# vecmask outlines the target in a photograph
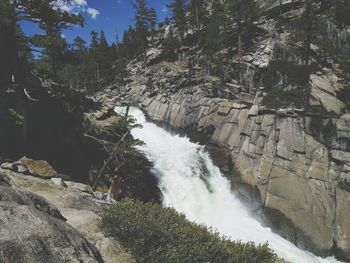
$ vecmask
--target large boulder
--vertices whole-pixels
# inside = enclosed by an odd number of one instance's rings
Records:
[[[48,263],[63,262],[104,262],[97,249],[73,228],[64,222],[30,206],[26,205],[21,205],[15,202],[0,201],[0,257],[2,262],[26,262],[31,263],[44,262]]]
[[[28,169],[31,175],[45,178],[49,178],[53,177],[58,174],[57,173],[54,169],[47,161],[43,160],[36,160],[30,159],[26,157],[24,157],[19,160],[19,163],[23,166]]]
[[[0,262],[20,262],[98,262],[123,263],[134,262],[132,257],[116,240],[107,236],[99,227],[102,213],[104,208],[108,203],[100,198],[104,194],[92,192],[91,187],[83,184],[58,180],[46,180],[36,177],[26,176],[0,168]],[[58,185],[56,181],[62,181]]]
[[[65,219],[61,214],[58,209],[41,197],[35,195],[13,186],[10,178],[0,171],[0,262],[26,262],[30,263],[43,262],[103,262],[101,255],[95,247],[75,229],[65,223]]]

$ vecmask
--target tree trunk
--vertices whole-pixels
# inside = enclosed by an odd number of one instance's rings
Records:
[[[241,62],[243,54],[242,49],[242,35],[241,31],[239,31],[238,36],[238,45],[237,43],[238,49],[238,56],[239,62]]]
[[[110,199],[118,201],[119,200],[120,190],[122,182],[122,177],[120,176],[115,176],[111,184],[108,194]]]
[[[306,22],[305,29],[305,42],[304,40],[305,64],[307,65],[309,64],[311,48],[312,32],[313,19],[312,16],[312,4],[310,0],[308,0],[306,4],[305,17]]]
[[[199,5],[196,5],[196,19],[197,29],[197,33],[199,30],[199,14],[198,11],[199,13],[198,6]]]
[[[279,0],[280,16],[281,14],[282,16],[282,0]]]

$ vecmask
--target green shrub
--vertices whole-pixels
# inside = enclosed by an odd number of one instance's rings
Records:
[[[277,61],[272,61],[269,66],[271,71],[274,72],[279,72],[282,74],[287,76],[290,83],[297,85],[303,86],[307,84],[310,80],[310,74],[318,70],[319,68],[316,64],[306,65],[295,64],[291,62],[276,60]]]
[[[183,263],[204,262],[226,263],[235,262],[239,263],[250,262],[277,262],[277,257],[269,248],[267,244],[256,246],[252,243],[233,242],[225,238],[221,238],[218,233],[207,229],[206,227],[189,222],[184,215],[177,213],[174,209],[164,208],[160,205],[135,201],[126,198],[125,200],[111,207],[105,211],[102,221],[102,227],[106,232],[110,234],[132,252],[137,262],[149,262],[156,263],[179,262]]]
[[[305,106],[306,98],[306,90],[300,89],[295,89],[288,91],[279,88],[275,88],[271,90],[270,90],[267,95],[263,98],[262,104],[267,107],[276,109],[281,108],[286,108],[292,106],[296,107],[297,108],[302,108]]]

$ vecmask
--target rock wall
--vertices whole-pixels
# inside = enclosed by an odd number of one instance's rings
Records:
[[[312,110],[298,109],[287,109],[273,110],[252,103],[257,97],[243,92],[237,84],[218,86],[215,81],[199,81],[193,85],[175,89],[164,89],[156,95],[149,92],[139,76],[126,90],[108,89],[96,97],[113,105],[120,100],[138,102],[152,121],[186,133],[195,139],[206,138],[202,142],[217,145],[224,153],[219,157],[222,168],[243,197],[250,199],[258,193],[258,200],[261,210],[261,220],[276,231],[299,246],[322,256],[335,254],[341,258],[350,260],[350,227],[348,217],[350,194],[349,179],[350,155],[348,145],[350,124],[349,119],[350,115],[345,111],[345,105],[335,95],[334,88],[341,88],[332,74],[322,74],[322,76],[312,76],[310,103],[315,106]],[[173,70],[166,71],[166,85],[171,86],[172,80],[180,82]],[[227,88],[235,99],[226,99],[224,95],[228,93]],[[241,189],[250,189],[248,195]]]
[[[331,150],[312,136],[307,129],[306,117],[293,111],[266,112],[265,108],[254,105],[250,106],[222,99],[211,99],[203,97],[196,91],[193,95],[180,92],[170,99],[160,95],[154,98],[142,98],[142,106],[152,120],[169,125],[176,129],[192,129],[199,132],[214,129],[210,142],[225,148],[227,152],[227,160],[236,168],[233,177],[233,182],[243,183],[258,189],[263,209],[263,216],[265,221],[270,223],[280,233],[302,247],[324,256],[332,254],[334,246],[337,253],[349,255],[350,243],[349,228],[344,211],[348,211],[350,207],[350,193],[338,185],[343,183],[340,178],[347,172],[348,162],[347,157],[350,153],[340,150]],[[345,121],[348,115],[339,118],[338,122]]]

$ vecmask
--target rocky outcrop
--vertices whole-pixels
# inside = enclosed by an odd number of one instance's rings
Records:
[[[0,168],[0,231],[1,235],[0,242],[0,262],[101,262],[134,262],[131,255],[125,251],[118,242],[104,234],[99,227],[102,210],[109,203],[102,199],[104,194],[92,191],[91,187],[82,184],[71,182],[66,182],[59,178],[48,180],[21,174],[10,170]]]

